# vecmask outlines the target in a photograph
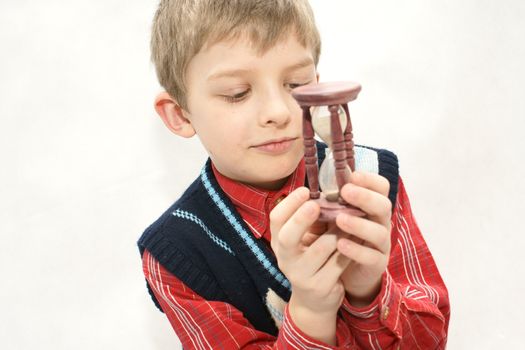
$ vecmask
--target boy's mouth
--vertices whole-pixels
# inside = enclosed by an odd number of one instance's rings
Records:
[[[293,144],[298,138],[294,138],[286,137],[287,138],[282,138],[270,140],[251,147],[254,148],[265,153],[278,154],[283,153],[287,151],[291,148]]]

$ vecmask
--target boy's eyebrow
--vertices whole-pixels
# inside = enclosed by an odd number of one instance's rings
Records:
[[[252,70],[248,69],[232,69],[230,70],[226,70],[217,72],[210,75],[207,79],[208,81],[226,77],[234,77],[248,73]]]
[[[211,74],[207,79],[208,81],[226,77],[235,77],[249,73],[252,69],[245,69],[239,68],[241,69],[234,69],[221,71]],[[308,57],[296,63],[291,65],[284,70],[286,71],[292,71],[312,65],[314,65],[313,58]]]
[[[314,65],[314,62],[312,58],[308,57],[304,59],[295,64],[292,65],[286,68],[286,71],[291,71],[306,67],[313,65]]]

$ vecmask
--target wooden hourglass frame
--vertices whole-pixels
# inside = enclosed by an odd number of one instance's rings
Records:
[[[305,161],[308,183],[310,190],[310,198],[318,202],[321,208],[319,220],[324,222],[333,221],[339,213],[344,212],[358,216],[364,216],[363,212],[345,202],[339,194],[341,189],[348,181],[349,171],[353,172],[355,168],[354,147],[352,127],[348,106],[349,102],[355,100],[361,89],[359,84],[351,82],[329,82],[302,86],[293,90],[292,95],[303,109],[303,133],[305,152]],[[329,133],[331,137],[329,148],[332,152],[335,169],[335,180],[337,184],[336,198],[330,198],[320,191],[319,171],[314,126],[311,107],[318,108],[328,107],[329,114]],[[341,118],[346,119],[346,127],[341,125]]]

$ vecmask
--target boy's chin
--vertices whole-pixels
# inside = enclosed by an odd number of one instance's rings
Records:
[[[273,180],[267,181],[257,181],[250,183],[251,186],[262,189],[267,190],[277,190],[281,188],[286,183],[287,179],[288,178],[284,178],[284,179]]]

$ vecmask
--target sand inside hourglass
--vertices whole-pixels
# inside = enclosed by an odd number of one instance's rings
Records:
[[[315,132],[328,146],[325,159],[322,164],[319,171],[319,183],[326,200],[333,202],[337,201],[339,196],[339,190],[336,179],[335,168],[335,161],[332,150],[331,121],[331,113],[327,106],[317,106],[311,108],[312,124]],[[343,108],[339,105],[338,113],[341,130],[345,130],[347,123],[347,117]],[[351,171],[347,164],[345,171],[345,180],[348,181]]]

